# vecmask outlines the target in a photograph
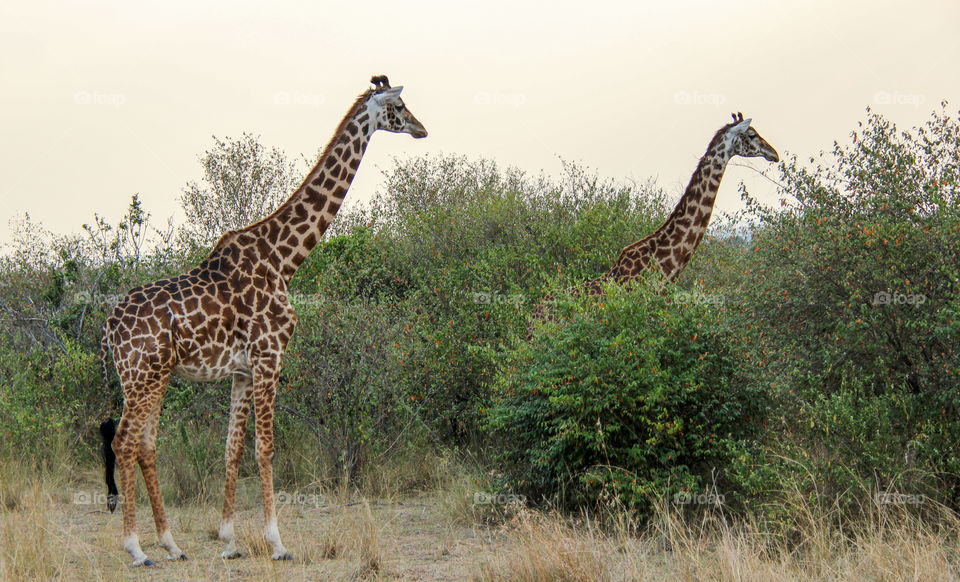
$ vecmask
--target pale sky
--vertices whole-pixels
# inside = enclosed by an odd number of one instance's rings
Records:
[[[53,232],[78,231],[97,211],[116,223],[134,192],[158,221],[181,217],[178,200],[186,181],[200,177],[199,155],[212,145],[211,135],[225,137],[250,132],[294,157],[316,155],[372,74],[387,74],[394,85],[405,85],[404,101],[431,133],[425,140],[384,133],[374,137],[347,200],[367,200],[382,183],[382,170],[392,166],[392,158],[440,152],[489,157],[534,173],[560,174],[560,157],[596,169],[602,176],[643,181],[653,175],[675,201],[715,131],[740,110],[780,153],[808,157],[847,137],[869,105],[904,128],[923,122],[942,99],[950,99],[952,112],[960,107],[960,1],[665,1],[579,2],[468,1],[215,3],[175,0],[150,5],[138,2],[4,2],[0,6],[0,176],[0,241],[10,240],[9,220],[26,212]],[[742,180],[763,194],[773,190],[746,167],[730,167],[716,203],[719,211],[739,208],[737,184]],[[769,164],[755,159],[747,164],[762,170]]]

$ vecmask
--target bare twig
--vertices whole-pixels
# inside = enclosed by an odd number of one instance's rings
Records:
[[[319,424],[317,421],[288,406],[280,404],[276,404],[275,408],[282,410],[303,421],[314,434],[322,441],[323,437],[317,428]]]

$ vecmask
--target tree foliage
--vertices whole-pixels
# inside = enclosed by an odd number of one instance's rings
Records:
[[[200,157],[203,173],[202,182],[188,182],[181,197],[181,204],[186,216],[185,235],[189,240],[202,246],[212,244],[227,231],[242,228],[268,215],[287,199],[302,180],[302,175],[297,169],[297,164],[277,148],[265,148],[256,136],[245,133],[237,139],[212,137],[215,145]]]

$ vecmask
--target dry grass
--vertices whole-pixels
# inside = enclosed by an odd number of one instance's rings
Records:
[[[785,525],[792,535],[776,535],[758,523],[735,521],[719,513],[686,519],[665,503],[642,532],[613,512],[600,528],[590,516],[472,506],[477,484],[468,471],[451,469],[444,475],[434,467],[417,479],[396,470],[371,487],[385,496],[376,500],[345,489],[322,492],[327,503],[280,506],[280,529],[295,562],[273,562],[262,539],[262,520],[257,479],[249,479],[241,489],[237,521],[238,543],[245,558],[229,561],[219,560],[220,543],[213,538],[219,519],[219,503],[169,505],[168,512],[175,537],[192,560],[133,570],[119,543],[120,515],[103,512],[101,505],[74,504],[77,492],[102,490],[99,471],[39,470],[14,458],[0,461],[0,580],[249,580],[363,579],[517,581],[576,580],[847,580],[851,581],[960,580],[960,519],[941,508],[926,507],[923,519],[913,508],[895,505],[869,505],[862,520],[838,528],[836,515],[795,498],[789,509],[794,521]],[[161,558],[145,496],[140,495],[139,530],[144,550],[154,559]],[[412,495],[402,489],[415,482]]]
[[[568,518],[523,512],[511,526],[509,541],[489,561],[480,565],[473,575],[476,581],[500,581],[535,582],[551,580],[711,580],[738,581],[801,580],[890,581],[913,580],[960,580],[960,519],[941,507],[938,518],[924,520],[903,506],[873,505],[865,521],[847,526],[845,534],[830,525],[831,516],[819,515],[810,507],[799,519],[806,525],[795,532],[797,540],[788,543],[753,523],[734,523],[720,514],[708,514],[695,521],[683,517],[664,503],[644,532],[636,536],[629,526],[599,529],[583,518],[574,523]]]
[[[565,582],[585,582],[610,580],[616,564],[616,549],[605,539],[598,539],[591,530],[578,530],[556,515],[549,516],[522,511],[506,526],[511,530],[506,534],[509,541],[494,560],[480,565],[474,579],[478,581],[498,581],[502,580],[540,582],[554,581]]]

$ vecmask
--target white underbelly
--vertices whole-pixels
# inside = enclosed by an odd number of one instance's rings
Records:
[[[236,373],[251,375],[248,359],[243,350],[234,350],[226,357],[221,355],[216,362],[202,361],[198,358],[182,358],[174,368],[173,373],[187,380],[205,382],[214,381],[229,377]]]

